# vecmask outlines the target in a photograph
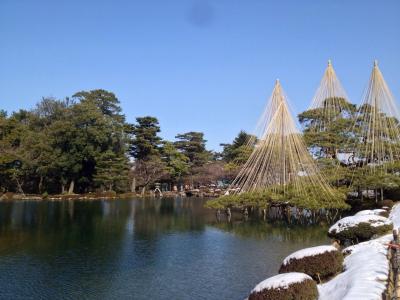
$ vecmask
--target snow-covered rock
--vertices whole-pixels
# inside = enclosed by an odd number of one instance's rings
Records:
[[[285,299],[318,299],[318,290],[316,284],[311,277],[302,273],[293,272],[289,273],[286,273],[274,276],[267,279],[258,284],[251,292],[247,300],[257,300],[272,299],[276,300]]]
[[[343,251],[350,254],[345,258],[344,263],[345,271],[341,273],[328,282],[318,286],[320,300],[366,300],[364,299],[375,300],[382,299],[382,294],[386,289],[389,271],[389,263],[387,257],[387,253],[388,249],[387,245],[393,237],[389,234],[380,238],[352,246],[345,249]]]
[[[328,278],[342,271],[343,257],[342,253],[329,244],[328,246],[320,246],[308,248],[297,251],[285,258],[279,270],[279,273],[294,272],[299,272],[304,273],[310,276],[315,280],[319,282],[322,279]]]
[[[266,289],[276,289],[278,288],[283,289],[287,289],[290,285],[294,283],[298,283],[302,282],[306,280],[311,280],[313,279],[309,276],[303,273],[293,272],[289,273],[280,274],[269,278],[265,280],[256,285],[254,289],[250,292],[259,292]]]
[[[334,246],[328,245],[322,245],[324,246],[319,246],[302,249],[295,252],[286,257],[283,262],[284,265],[288,264],[290,260],[295,259],[301,259],[305,257],[312,256],[313,256],[327,252],[337,251],[337,250]]]
[[[387,218],[380,216],[367,214],[365,215],[358,215],[346,217],[337,221],[334,225],[329,228],[329,233],[333,233],[334,232],[338,233],[347,229],[358,225],[361,223],[368,223],[373,227],[377,227],[385,225],[391,225],[392,221]]]
[[[359,212],[355,214],[355,216],[370,215],[381,215],[387,213],[387,210],[383,209],[375,209],[373,210],[365,210],[359,211]]]
[[[373,214],[365,214],[363,215],[357,215],[344,218],[338,221],[329,229],[328,234],[330,237],[338,239],[342,241],[365,241],[370,239],[377,235],[381,235],[386,233],[392,229],[393,225],[391,220],[387,218]]]

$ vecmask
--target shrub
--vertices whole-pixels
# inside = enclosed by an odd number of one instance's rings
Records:
[[[366,215],[376,215],[386,217],[388,217],[389,213],[387,210],[383,209],[374,209],[372,210],[363,210],[356,213],[355,216]]]
[[[347,217],[338,221],[329,229],[328,236],[339,240],[342,242],[350,241],[355,242],[365,241],[370,239],[376,235],[380,235],[384,234],[393,229],[393,225],[391,221],[385,217],[374,215],[360,215],[358,216]]]
[[[4,193],[1,197],[1,200],[13,200],[14,198],[14,193],[10,192],[8,192]]]
[[[334,209],[345,210],[351,207],[345,202],[346,196],[345,191],[337,189],[336,188],[333,194],[329,193],[328,194],[322,191],[318,192],[315,191],[315,187],[305,184],[303,187],[304,193],[300,195],[294,185],[289,185],[284,187],[280,186],[274,186],[261,190],[226,195],[207,201],[206,206],[209,208],[220,209],[228,207],[243,207],[247,206],[254,207],[267,207],[270,205],[288,205],[293,207],[310,209],[314,210],[323,209]]]
[[[318,298],[318,292],[316,283],[308,275],[300,273],[285,273],[266,279],[255,287],[251,292],[247,300],[290,300],[294,299],[315,300]]]
[[[301,272],[311,276],[315,280],[320,281],[320,279],[326,279],[336,274],[342,270],[343,258],[342,253],[332,246],[320,246],[303,249],[296,252],[287,257],[283,262],[278,273],[297,272]]]
[[[381,207],[387,207],[392,208],[394,204],[394,201],[387,199],[386,200],[380,201],[378,202],[378,206]]]

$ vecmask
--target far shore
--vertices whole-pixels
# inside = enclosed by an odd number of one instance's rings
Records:
[[[204,197],[209,198],[214,197],[218,197],[221,193],[209,193],[201,192],[197,190],[192,190],[188,191],[165,191],[160,193],[151,191],[143,194],[141,193],[122,193],[120,194],[113,191],[102,192],[98,192],[79,194],[56,194],[52,195],[42,194],[44,195],[36,194],[27,194],[7,192],[7,193],[0,194],[0,201],[19,201],[23,200],[28,201],[40,201],[44,200],[51,201],[76,200],[102,200],[125,199],[139,198],[154,197],[178,197],[176,196],[183,197],[191,196],[198,197]]]

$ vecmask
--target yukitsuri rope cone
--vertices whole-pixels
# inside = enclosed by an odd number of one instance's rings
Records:
[[[356,120],[352,132],[354,132],[356,138],[354,144],[350,148],[354,149],[354,164],[364,167],[365,172],[382,174],[386,173],[388,165],[400,159],[400,132],[399,125],[400,115],[394,98],[378,66],[377,61],[375,61],[368,85],[365,91],[362,103],[357,111]]]
[[[314,96],[309,109],[303,112],[298,115],[299,121],[303,127],[304,138],[306,143],[309,148],[310,152],[321,158],[333,159],[338,158],[340,151],[346,143],[348,138],[346,129],[351,128],[356,110],[356,106],[349,102],[346,93],[337,77],[330,60],[328,64],[319,86]]]
[[[321,121],[310,128],[316,131],[323,131],[333,123],[337,118],[346,117],[344,113],[348,110],[351,105],[348,101],[348,97],[338,78],[330,60],[329,59],[328,64],[318,88],[313,98],[310,106],[308,110],[311,111],[318,111],[322,116]]]
[[[283,201],[286,196],[290,194],[290,198],[298,198],[307,199],[311,205],[317,206],[317,200],[322,198],[325,203],[338,201],[337,195],[332,187],[328,184],[323,176],[319,171],[314,161],[310,155],[304,142],[301,133],[297,128],[288,106],[287,98],[281,86],[279,80],[277,80],[269,101],[259,123],[262,132],[258,137],[255,147],[250,157],[240,171],[236,178],[231,185],[231,189],[235,194],[250,193],[255,193],[265,191],[269,191],[283,196]]]

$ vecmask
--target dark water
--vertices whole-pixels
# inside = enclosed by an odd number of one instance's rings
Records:
[[[322,227],[291,228],[281,225],[271,225],[263,221],[242,222],[239,216],[234,216],[232,223],[216,222],[214,212],[203,208],[203,199],[157,199],[83,202],[0,202],[0,299],[244,299],[255,284],[267,277],[276,274],[282,259],[291,252],[304,247],[327,243],[326,229]]]

